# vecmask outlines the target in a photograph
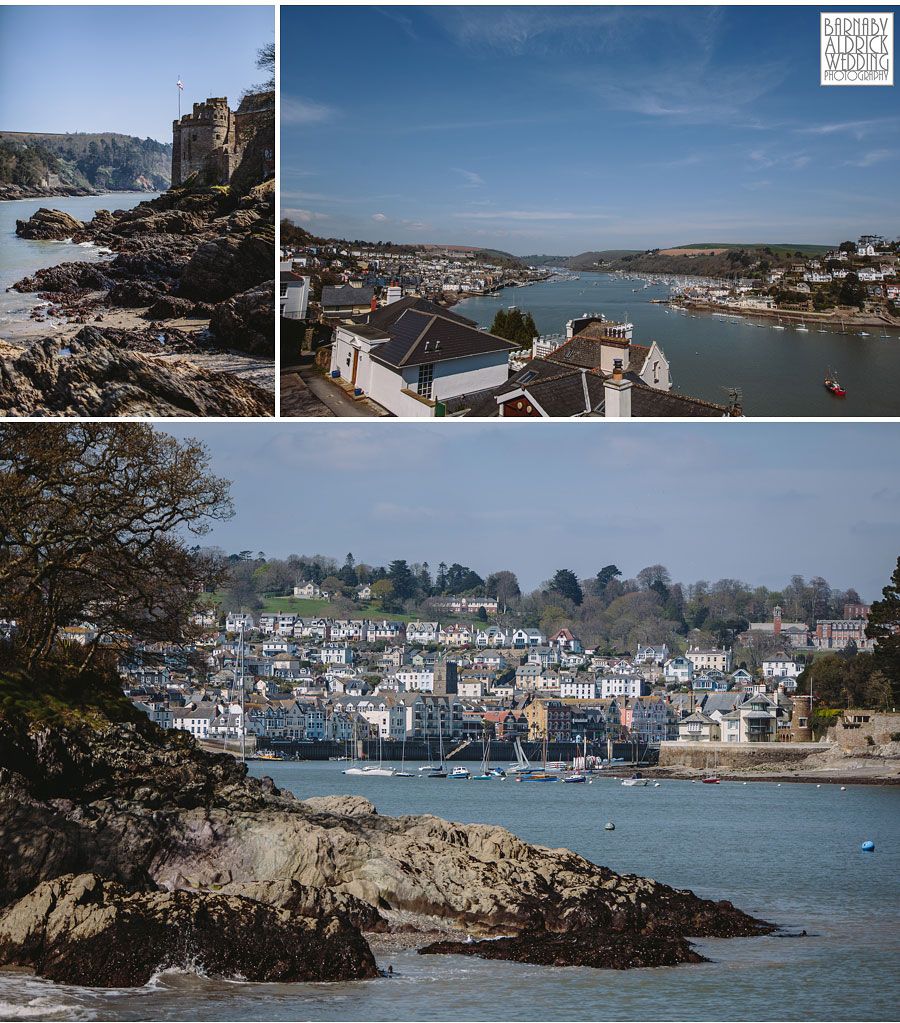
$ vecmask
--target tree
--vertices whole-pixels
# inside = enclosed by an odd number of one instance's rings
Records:
[[[267,73],[269,77],[262,85],[257,87],[258,91],[269,91],[275,89],[275,47],[274,42],[266,44],[258,49],[257,54],[256,67]]]
[[[661,565],[654,565],[645,568],[638,572],[636,577],[638,582],[643,589],[648,589],[658,582],[666,586],[671,582],[670,574],[667,568]]]
[[[577,578],[571,570],[561,569],[556,572],[548,588],[571,600],[577,607],[583,603],[583,594]]]
[[[509,602],[520,596],[520,589],[516,574],[507,570],[502,570],[488,576],[485,583],[486,596],[495,596],[505,613]]]
[[[597,573],[595,585],[597,593],[602,596],[605,591],[608,584],[613,578],[621,577],[622,573],[613,563],[604,567]]]
[[[386,608],[391,601],[394,595],[394,584],[388,579],[381,579],[374,583],[371,588],[372,597],[381,602],[382,608]]]
[[[900,698],[900,558],[898,558],[890,584],[882,589],[883,599],[872,603],[866,630],[867,637],[877,642],[873,655],[876,669],[881,672],[891,687],[896,703]]]
[[[207,448],[196,440],[178,441],[147,424],[83,422],[70,424],[46,423],[0,424],[0,616],[17,621],[16,641],[29,670],[50,654],[62,627],[84,623],[96,636],[78,655],[82,672],[92,664],[100,643],[125,639],[149,642],[186,640],[192,632],[192,621],[202,587],[221,586],[227,575],[227,563],[187,543],[185,534],[205,535],[213,522],[233,515],[228,481],[209,473]]]
[[[395,560],[391,564],[388,574],[393,586],[394,596],[401,602],[413,596],[417,588],[416,580],[405,560]]]

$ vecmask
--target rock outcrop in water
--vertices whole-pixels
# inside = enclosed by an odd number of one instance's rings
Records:
[[[626,967],[698,961],[685,937],[755,935],[774,929],[724,902],[713,902],[634,875],[618,875],[571,852],[528,844],[501,827],[455,824],[432,816],[382,817],[365,798],[341,796],[300,801],[265,780],[246,778],[245,767],[228,756],[201,753],[183,733],[160,733],[148,724],[25,728],[0,719],[0,906],[12,906],[0,920],[0,963],[27,963],[50,976],[90,976],[89,971],[66,974],[58,962],[79,960],[78,930],[46,884],[58,884],[64,902],[75,884],[102,894],[95,903],[130,921],[149,915],[148,933],[156,936],[161,907],[178,915],[216,911],[226,937],[231,903],[210,901],[213,896],[251,901],[292,921],[298,917],[338,929],[352,948],[361,932],[387,929],[508,938],[504,945],[491,941],[492,954],[534,962]],[[208,953],[214,971],[237,970],[238,955],[218,946]],[[132,974],[117,973],[117,983],[141,983],[155,953],[141,960]],[[97,931],[97,949],[118,934],[113,924]],[[342,976],[367,967],[358,956]],[[429,951],[462,951],[457,946],[438,946]]]
[[[49,240],[60,240],[70,238],[83,230],[84,224],[65,212],[44,208],[40,208],[28,221],[16,220],[16,234],[26,239]]]
[[[4,965],[29,966],[45,977],[63,983],[89,986],[118,987],[142,985],[162,969],[181,968],[261,982],[283,982],[364,979],[378,975],[374,957],[360,931],[338,915],[317,910],[307,915],[303,902],[283,910],[253,898],[213,892],[159,891],[133,892],[119,884],[90,874],[66,875],[43,883],[0,916],[0,960]]]

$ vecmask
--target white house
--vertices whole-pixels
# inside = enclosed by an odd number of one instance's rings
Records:
[[[436,644],[441,630],[438,622],[429,622],[415,621],[407,624],[406,629],[406,638],[408,643],[415,644]]]
[[[606,675],[599,678],[601,693],[601,698],[623,697],[635,698],[647,695],[648,685],[642,676],[632,675]]]
[[[320,658],[323,664],[331,664],[348,665],[353,662],[353,650],[343,642],[328,642],[323,645],[320,652]]]
[[[791,659],[785,658],[773,658],[762,661],[762,667],[764,676],[773,678],[792,679],[796,679],[802,672],[805,666],[797,663]]]
[[[280,273],[280,313],[283,318],[302,320],[306,319],[311,278],[307,276],[301,276],[282,266]]]
[[[593,699],[600,698],[601,693],[600,687],[596,681],[592,679],[567,678],[560,681],[560,698]]]
[[[685,684],[690,682],[693,676],[693,666],[690,660],[681,654],[668,660],[664,666],[664,675],[666,683],[674,683]]]
[[[397,416],[430,417],[443,414],[443,405],[451,399],[498,386],[508,378],[508,354],[516,348],[515,344],[478,329],[475,322],[422,298],[408,297],[355,317],[354,322],[336,325],[330,371]]]

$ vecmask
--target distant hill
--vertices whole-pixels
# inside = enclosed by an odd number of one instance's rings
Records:
[[[761,242],[757,243],[730,243],[717,242],[713,243],[695,243],[670,247],[670,249],[693,249],[700,250],[729,249],[762,250],[769,249],[776,256],[788,258],[798,252],[804,255],[814,255],[823,254],[836,246],[837,243],[830,245],[823,245]]]
[[[34,187],[66,185],[103,190],[163,191],[169,187],[171,170],[171,144],[114,133],[49,134],[16,132],[0,132],[0,183]]]

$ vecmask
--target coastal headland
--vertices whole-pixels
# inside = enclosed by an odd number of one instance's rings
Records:
[[[714,902],[645,878],[616,873],[565,850],[529,845],[501,827],[456,824],[431,816],[383,817],[367,799],[349,795],[299,800],[267,779],[247,778],[245,766],[228,756],[203,753],[184,733],[161,732],[128,706],[112,679],[80,679],[77,688],[93,695],[78,707],[71,703],[73,681],[41,679],[42,700],[34,701],[35,686],[21,671],[3,673],[0,729],[0,965],[28,967],[53,980],[90,985],[140,985],[162,966],[191,966],[249,979],[293,981],[372,977],[376,972],[367,935],[429,945],[428,952],[458,952],[455,940],[505,938],[467,951],[523,961],[621,968],[703,961],[687,939],[772,934],[775,925],[749,917],[726,901]],[[265,940],[265,955],[246,953],[246,922]]]

